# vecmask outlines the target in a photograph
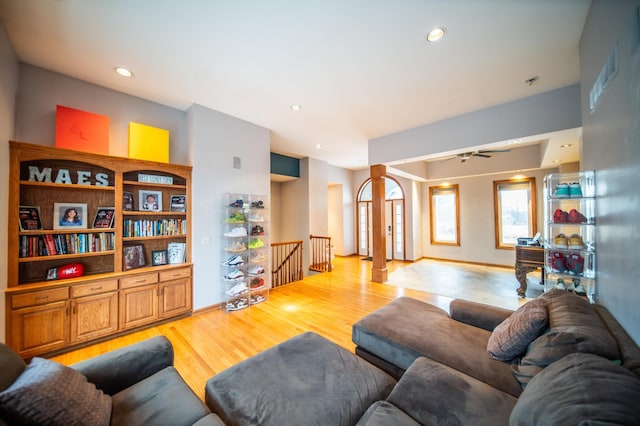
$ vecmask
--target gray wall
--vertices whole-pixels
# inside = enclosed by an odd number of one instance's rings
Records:
[[[640,288],[638,284],[640,275],[640,251],[638,245],[640,238],[640,180],[640,48],[630,57],[630,39],[632,35],[631,17],[640,2],[628,0],[593,0],[580,43],[583,138],[582,169],[596,169],[598,231],[596,235],[598,300],[607,307],[632,336],[636,342],[640,342]],[[587,102],[591,88],[617,40],[619,47],[619,73],[602,97],[594,113],[590,113]]]
[[[13,136],[14,126],[15,95],[18,86],[19,64],[8,38],[4,26],[0,20],[0,206],[6,206],[8,202],[9,148],[7,141]],[[7,256],[1,255],[0,260],[0,341],[5,342],[5,312],[4,291],[7,286]],[[6,253],[7,246],[8,208],[0,208],[0,253]]]

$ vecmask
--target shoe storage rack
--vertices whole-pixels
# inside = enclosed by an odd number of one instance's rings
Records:
[[[595,171],[584,171],[582,172],[547,175],[544,180],[545,260],[546,280],[545,291],[555,288],[573,292],[588,299],[593,304],[596,299],[596,257],[595,236],[596,228]]]
[[[240,194],[222,194],[221,199],[223,216],[222,243],[222,280],[224,293],[222,297],[223,305],[227,312],[240,310],[262,302],[268,299],[270,286],[269,261],[269,197],[262,195]]]

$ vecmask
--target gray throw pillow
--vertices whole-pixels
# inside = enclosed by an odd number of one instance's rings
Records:
[[[640,392],[640,377],[614,362],[593,354],[573,353],[553,363],[533,377],[519,398],[510,416],[509,425],[585,425],[589,424],[608,425],[638,425],[638,407]]]
[[[535,299],[524,304],[514,312],[494,329],[488,341],[487,350],[490,358],[502,361],[509,361],[523,354],[531,342],[541,335],[546,328],[548,323],[548,313],[545,300],[539,299]]]
[[[4,419],[10,424],[66,425],[108,425],[111,417],[111,398],[99,390],[80,373],[70,368],[52,361],[36,357],[25,370],[9,388],[0,393],[0,411]]]

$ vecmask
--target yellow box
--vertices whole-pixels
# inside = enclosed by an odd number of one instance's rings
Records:
[[[160,162],[169,163],[169,131],[167,130],[141,124],[140,123],[130,122],[129,127],[129,137],[128,154],[130,158]]]

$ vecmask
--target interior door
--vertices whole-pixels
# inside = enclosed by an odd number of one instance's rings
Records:
[[[394,259],[394,252],[393,248],[394,246],[393,242],[394,236],[393,205],[393,201],[390,200],[385,202],[385,230],[386,238],[385,236],[386,252],[386,259]]]
[[[401,260],[405,260],[404,221],[404,205],[403,200],[393,200],[393,221],[392,219],[393,227],[393,259]]]
[[[370,256],[369,251],[369,243],[371,236],[371,231],[369,222],[369,218],[370,204],[372,203],[366,202],[358,202],[358,221],[359,245],[358,243],[359,250],[358,254],[362,256]]]

